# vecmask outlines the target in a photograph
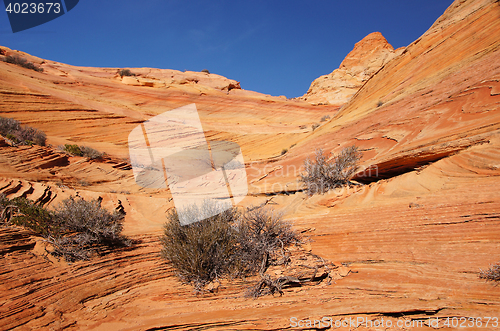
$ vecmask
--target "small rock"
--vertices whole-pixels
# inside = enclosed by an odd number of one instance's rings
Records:
[[[338,268],[337,271],[339,275],[339,276],[344,277],[346,277],[351,271],[351,269],[347,267],[343,266],[342,266]]]

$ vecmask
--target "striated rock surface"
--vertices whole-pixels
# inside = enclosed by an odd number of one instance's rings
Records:
[[[429,320],[452,318],[496,317],[500,308],[499,288],[478,278],[479,271],[500,260],[500,48],[500,4],[490,0],[456,0],[424,35],[375,72],[340,111],[337,106],[314,106],[302,101],[281,99],[243,90],[218,88],[191,82],[178,84],[156,74],[148,76],[165,82],[165,86],[128,85],[116,73],[116,69],[83,68],[30,58],[45,67],[44,74],[0,62],[0,116],[11,117],[46,131],[50,147],[13,147],[0,138],[0,191],[10,197],[25,196],[51,208],[67,196],[101,197],[105,208],[122,208],[126,212],[124,230],[136,243],[129,249],[109,252],[92,260],[68,264],[46,255],[44,241],[25,230],[13,227],[0,227],[0,329],[148,330],[161,329],[268,330],[301,329],[290,325],[291,319],[307,320],[359,318],[368,323],[358,325],[357,330],[374,330],[370,322],[391,321],[381,330],[436,330]],[[253,300],[242,297],[251,280],[222,283],[218,290],[201,297],[194,295],[191,288],[178,282],[169,264],[161,259],[159,238],[167,209],[173,208],[168,190],[146,189],[136,186],[127,158],[127,138],[129,131],[144,120],[168,110],[195,102],[208,140],[231,140],[240,144],[245,160],[250,192],[242,205],[266,204],[285,213],[285,217],[310,240],[303,248],[336,265],[334,281],[285,289],[283,296],[268,296]],[[297,178],[304,161],[317,148],[334,152],[354,143],[363,151],[362,168],[356,179],[359,184],[308,198]],[[108,153],[108,158],[98,162],[62,154],[54,146],[66,143],[87,145]],[[362,62],[349,57],[346,64],[353,67]],[[130,69],[142,76],[142,69]],[[313,131],[311,124],[322,124]]]
[[[338,69],[327,75],[322,76],[313,81],[308,91],[303,97],[298,98],[314,104],[328,104],[341,106],[349,101],[349,100],[361,87],[370,77],[392,59],[403,52],[405,48],[400,48],[396,50],[390,45],[380,32],[375,32],[370,34],[357,43],[352,51],[345,58]]]

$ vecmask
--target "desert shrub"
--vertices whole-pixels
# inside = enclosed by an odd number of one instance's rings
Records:
[[[41,146],[45,146],[46,142],[46,134],[40,130],[37,129],[32,127],[26,126],[25,126],[19,130],[14,132],[13,134],[18,140],[20,142],[27,145],[36,144]]]
[[[38,67],[31,62],[28,62],[27,59],[21,57],[17,55],[8,55],[4,60],[5,62],[17,65],[29,69],[34,70],[38,72],[43,72],[43,68]]]
[[[0,117],[0,133],[4,136],[8,135],[6,134],[11,134],[16,131],[20,130],[21,128],[20,122],[14,119],[10,118],[8,118]]]
[[[315,156],[314,160],[306,159],[304,163],[305,171],[304,173],[300,174],[301,180],[306,186],[307,191],[311,195],[317,193],[323,193],[329,190],[349,183],[349,179],[354,175],[359,168],[358,163],[362,156],[362,154],[355,145],[345,148],[338,154],[334,156],[329,160],[323,153],[322,149],[316,150]]]
[[[307,127],[307,125],[301,125],[300,124],[299,129],[306,129]]]
[[[311,126],[311,127],[313,131],[319,127],[321,125],[317,123],[316,123]]]
[[[283,155],[287,153],[288,151],[288,149],[287,148],[283,148],[281,152],[281,155]]]
[[[58,149],[63,152],[70,154],[74,156],[82,156],[94,160],[102,158],[104,155],[104,153],[90,147],[81,145],[82,146],[78,146],[77,144],[66,144],[63,146],[59,146]]]
[[[210,74],[210,73],[208,69],[204,69],[200,71],[204,73]]]
[[[196,292],[202,292],[206,285],[225,277],[243,277],[258,272],[263,273],[269,265],[275,263],[284,257],[284,249],[292,243],[298,241],[298,236],[292,229],[290,224],[282,220],[281,214],[273,212],[271,208],[254,208],[239,213],[235,207],[221,212],[209,218],[183,226],[180,222],[176,211],[171,211],[167,214],[168,220],[164,226],[164,233],[161,239],[162,246],[161,255],[171,262],[181,280],[193,286]],[[222,209],[216,204],[205,202],[201,207],[193,206],[181,211],[196,219],[201,215]]]
[[[14,119],[0,117],[0,134],[11,140],[15,143],[19,143],[29,145],[33,144],[33,143],[41,146],[45,146],[46,142],[46,134],[42,131],[32,127],[28,126],[21,127],[20,122]]]
[[[330,117],[329,115],[325,115],[321,118],[320,122],[323,122],[331,118]]]
[[[79,148],[81,152],[82,156],[86,157],[93,160],[95,159],[99,159],[103,157],[104,153],[100,152],[97,150],[87,146],[80,146]]]
[[[47,240],[54,245],[53,255],[62,256],[68,261],[72,261],[82,259],[88,259],[97,248],[102,245],[110,247],[129,245],[128,239],[121,234],[123,227],[123,214],[116,212],[112,213],[101,207],[100,201],[96,199],[87,201],[82,198],[75,198],[71,197],[62,201],[60,205],[55,208],[54,213],[55,223],[59,225],[62,231],[47,236]]]
[[[118,71],[118,73],[121,77],[126,76],[137,76],[128,69],[122,69]]]
[[[380,100],[377,102],[377,107],[381,107],[384,103]]]
[[[238,236],[238,250],[237,260],[240,274],[251,274],[258,271],[260,274],[264,273],[268,266],[280,261],[279,263],[284,263],[286,258],[284,249],[294,243],[300,243],[299,235],[292,228],[291,224],[282,219],[282,214],[275,211],[267,207],[261,207],[259,208],[251,208],[240,215],[235,226]]]
[[[12,141],[12,142],[16,144],[19,143],[18,139],[13,134],[9,133],[5,135],[6,138]]]
[[[495,264],[491,265],[489,269],[484,271],[482,269],[479,274],[479,278],[484,279],[488,281],[492,281],[499,282],[500,280],[500,263]]]
[[[176,211],[171,211],[167,216],[169,221],[164,226],[164,233],[161,239],[162,245],[161,255],[171,262],[177,274],[183,282],[191,284],[197,292],[201,292],[206,285],[232,273],[236,251],[237,235],[232,225],[238,212],[234,209],[229,209],[207,219],[183,226],[180,222]],[[205,202],[201,208],[193,206],[181,211],[195,216],[205,213],[208,209],[219,208],[215,205]]]
[[[0,206],[3,221],[6,208],[13,208],[15,214],[9,219],[10,223],[28,228],[45,239],[53,245],[52,255],[64,257],[68,262],[83,259],[88,259],[97,248],[102,245],[110,247],[129,245],[128,239],[121,235],[123,214],[116,212],[112,213],[102,208],[98,200],[87,201],[80,198],[76,199],[72,197],[63,201],[54,211],[49,211],[30,200],[20,197],[10,200],[0,193]]]
[[[62,150],[72,155],[78,156],[82,156],[83,154],[79,146],[75,144],[65,144]]]
[[[54,222],[52,213],[42,207],[37,205],[32,201],[22,197],[11,199],[9,204],[16,206],[17,215],[11,219],[11,223],[28,228],[40,235],[45,236],[54,233],[59,233],[60,229],[60,225],[56,222]]]

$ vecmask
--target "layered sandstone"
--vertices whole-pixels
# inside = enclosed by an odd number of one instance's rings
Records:
[[[340,65],[338,69],[327,75],[322,76],[313,81],[308,91],[301,99],[314,104],[327,104],[340,106],[348,102],[349,100],[361,87],[370,77],[392,59],[403,52],[405,48],[400,48],[396,50],[390,45],[380,32],[375,32],[370,34],[357,43],[352,51],[346,57]]]
[[[11,147],[0,138],[0,191],[11,197],[24,196],[51,207],[67,196],[101,197],[104,207],[111,209],[122,206],[126,213],[124,231],[137,242],[131,249],[110,252],[95,259],[68,264],[46,255],[44,241],[23,229],[0,227],[0,250],[3,262],[0,266],[0,325],[6,329],[80,329],[105,330],[190,329],[201,328],[250,330],[291,329],[290,319],[365,318],[370,321],[391,320],[390,330],[413,329],[434,330],[428,318],[496,316],[500,308],[499,288],[478,278],[479,271],[498,261],[500,230],[500,40],[500,5],[491,0],[455,1],[422,37],[376,71],[338,113],[338,106],[320,106],[232,89],[228,91],[194,82],[179,84],[155,75],[167,85],[139,86],[125,84],[114,69],[83,68],[39,60],[45,70],[43,74],[0,62],[0,115],[15,118],[47,132],[51,147]],[[242,205],[266,204],[279,210],[305,235],[313,240],[303,248],[340,267],[334,281],[285,289],[284,295],[250,300],[242,297],[249,281],[224,282],[217,292],[198,297],[176,279],[170,265],[159,257],[160,239],[166,210],[173,207],[168,190],[142,188],[135,184],[127,157],[127,133],[144,120],[168,110],[196,102],[208,140],[231,140],[242,146],[250,190]],[[297,178],[302,164],[318,147],[331,152],[352,144],[359,146],[364,155],[356,185],[308,198]],[[110,154],[101,162],[63,155],[53,147],[68,142],[88,145]],[[397,327],[397,321],[418,323],[407,327]],[[345,65],[356,66],[356,59],[348,58]],[[322,125],[313,131],[310,126],[316,122]],[[356,330],[373,330],[365,324]],[[143,75],[142,69],[130,69]],[[320,121],[327,114],[331,120]]]

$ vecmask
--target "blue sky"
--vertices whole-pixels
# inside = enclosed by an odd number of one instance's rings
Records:
[[[79,4],[68,13],[50,22],[22,32],[12,33],[6,12],[0,13],[0,45],[19,50],[47,59],[75,65],[102,67],[149,67],[169,69],[200,71],[204,69],[241,82],[242,88],[273,95],[284,95],[290,98],[305,94],[313,80],[336,69],[358,41],[372,32],[380,31],[395,48],[409,45],[427,30],[452,2],[451,0],[354,0],[350,1],[328,0],[298,1],[282,0],[214,1],[176,0],[80,0]]]

